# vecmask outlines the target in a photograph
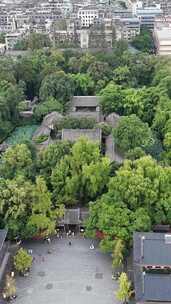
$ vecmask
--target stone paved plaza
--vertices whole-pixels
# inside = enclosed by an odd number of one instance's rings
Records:
[[[68,239],[53,240],[50,245],[39,241],[31,243],[27,243],[26,247],[33,250],[33,255],[35,258],[31,272],[30,277],[17,277],[17,292],[18,296],[14,303],[19,304],[114,304],[118,303],[115,297],[115,293],[117,286],[117,282],[112,280],[112,276],[111,261],[109,256],[101,253],[98,248],[91,250],[89,248],[91,241],[87,239],[80,239],[76,238],[72,240],[72,246],[68,246]],[[53,253],[48,253],[49,248]]]

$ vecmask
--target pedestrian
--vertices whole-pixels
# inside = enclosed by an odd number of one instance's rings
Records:
[[[72,237],[76,236],[75,235],[74,230],[72,233]]]
[[[14,271],[11,272],[11,277],[14,277]]]
[[[20,240],[19,240],[15,243],[19,246],[20,245],[22,241]]]
[[[72,244],[70,240],[68,244],[69,244],[70,247]]]
[[[51,242],[51,240],[49,236],[47,239],[48,244],[52,243]]]
[[[90,246],[90,249],[93,250],[94,250],[94,246],[93,242]]]

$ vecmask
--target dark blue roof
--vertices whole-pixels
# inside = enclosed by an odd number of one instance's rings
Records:
[[[168,271],[168,273],[151,273],[147,271],[142,267],[143,265],[152,266],[171,266],[171,234],[165,233],[140,233],[136,232],[138,233],[134,233],[133,257],[134,261],[134,280],[136,301],[141,302],[151,301],[166,302],[171,302],[171,275]]]
[[[171,266],[171,244],[166,241],[167,235],[168,237],[169,234],[171,239],[171,234],[165,233],[135,233],[134,236],[134,263],[136,263],[144,265],[164,265]]]

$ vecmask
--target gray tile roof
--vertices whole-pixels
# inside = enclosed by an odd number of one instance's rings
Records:
[[[99,122],[103,121],[103,117],[101,113],[99,112],[101,111],[71,111],[69,114],[70,117],[79,118],[77,119],[84,118],[89,118],[93,119],[97,122]]]
[[[55,111],[53,112],[52,112],[46,115],[43,120],[42,125],[47,127],[51,129],[52,128],[53,130],[53,126],[56,125],[54,124],[60,121],[61,119],[62,121],[63,115],[60,113]]]
[[[134,236],[134,262],[139,264],[148,265],[170,265],[171,267],[171,243],[167,244],[165,240],[165,235],[168,235],[168,233],[135,233]],[[144,239],[142,242],[142,237],[144,237]]]
[[[80,212],[80,210],[78,209],[69,209],[65,211],[64,219],[64,223],[67,224],[72,224],[70,225],[74,224],[73,225],[79,224]]]
[[[74,209],[66,209],[65,212],[64,216],[59,222],[59,224],[66,224],[75,225],[84,224],[84,222],[88,217],[89,214],[88,209],[76,208]]]
[[[149,274],[149,273],[145,275],[144,280],[144,296],[145,300],[156,301],[161,301],[159,300],[166,301],[171,301],[171,275],[167,275],[157,274],[159,275]]]
[[[100,98],[97,96],[74,96],[71,101],[71,106],[74,107],[95,107],[99,106]]]
[[[171,245],[170,241],[171,233],[169,239],[169,243],[166,239],[166,233],[143,233],[135,232],[134,235],[134,243],[133,247],[134,255],[134,282],[136,299],[137,303],[144,303],[148,301],[171,302],[171,274],[162,272],[155,273],[151,273],[145,270],[144,266],[171,266]]]
[[[49,127],[42,125],[41,125],[35,132],[33,135],[33,140],[38,137],[44,135],[50,136],[51,130]]]
[[[88,138],[88,139],[93,141],[94,142],[101,143],[101,129],[97,128],[98,129],[63,129],[62,132],[62,140],[68,140],[72,142],[77,141],[79,138],[84,137]]]

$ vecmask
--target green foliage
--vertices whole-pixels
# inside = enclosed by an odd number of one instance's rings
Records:
[[[74,95],[82,96],[91,95],[94,93],[94,82],[92,78],[87,74],[79,73],[75,74],[72,74],[71,76],[74,81],[75,85],[75,90]]]
[[[111,76],[111,71],[109,66],[108,63],[95,61],[92,63],[91,63],[87,71],[91,78],[95,81],[102,80],[109,81]]]
[[[102,132],[103,136],[107,136],[111,134],[112,132],[112,127],[108,124],[104,122],[100,123],[99,122],[96,126],[102,130]]]
[[[41,121],[43,118],[45,116],[50,113],[54,111],[61,112],[59,113],[63,112],[63,108],[62,104],[53,97],[49,97],[46,101],[37,105],[34,112],[35,117],[37,121]]]
[[[51,44],[50,40],[48,35],[39,33],[32,33],[27,37],[26,42],[27,48],[33,50],[41,49],[45,47],[49,47]]]
[[[115,268],[121,267],[123,263],[124,256],[123,254],[124,248],[124,244],[122,240],[120,239],[118,239],[115,241],[114,248],[112,256],[113,260],[112,261],[112,266]]]
[[[56,122],[55,128],[56,130],[69,129],[93,129],[95,127],[95,123],[96,123],[94,119],[90,118],[83,117],[83,118],[65,117],[62,119],[57,123]]]
[[[103,192],[105,188],[109,178],[109,160],[100,156],[100,152],[99,148],[97,144],[87,140],[86,138],[81,138],[74,144],[71,150],[71,155],[65,156],[55,168],[52,174],[52,183],[54,191],[53,194],[57,201],[67,204],[74,204],[78,202],[87,203],[90,199],[94,198],[98,195]]]
[[[124,91],[125,95],[124,106],[124,115],[128,115],[135,114],[141,119],[145,122],[147,122],[151,124],[155,114],[156,106],[160,100],[162,94],[159,88],[152,87],[148,88],[144,87],[139,89],[135,89],[131,88]]]
[[[152,133],[150,129],[147,124],[142,122],[136,115],[132,115],[130,116],[126,116],[121,118],[118,124],[118,126],[113,132],[114,136],[114,140],[115,142],[121,150],[126,152],[126,151],[140,147],[143,149],[145,149],[152,145],[153,141],[153,138]]]
[[[20,111],[24,111],[28,110],[28,106],[26,101],[21,101],[18,105],[18,110]]]
[[[105,114],[109,114],[113,112],[116,112],[121,115],[123,114],[123,110],[125,95],[123,91],[121,86],[117,85],[114,82],[110,82],[105,88],[100,91],[101,101],[102,110]]]
[[[129,281],[126,273],[122,272],[119,278],[119,288],[116,294],[118,300],[122,301],[124,303],[128,303],[128,301],[130,298],[132,294],[131,287],[131,282]]]
[[[38,144],[40,144],[46,141],[47,139],[48,141],[49,136],[44,134],[40,135],[38,137],[34,138],[34,142]]]
[[[43,101],[47,100],[50,97],[52,97],[58,100],[60,100],[63,105],[65,105],[70,99],[74,92],[74,82],[71,76],[66,74],[62,71],[59,71],[48,75],[43,79],[40,90],[40,99]]]
[[[50,145],[46,148],[40,151],[38,155],[37,156],[37,167],[41,175],[43,175],[48,183],[50,182],[49,179],[52,173],[52,171],[55,167],[65,155],[69,154],[71,150],[71,143],[62,141],[60,141],[58,142]]]
[[[153,36],[152,35],[150,30],[143,29],[140,34],[140,35],[137,36],[133,39],[132,44],[134,47],[143,52],[145,52],[149,53],[153,52],[154,48]]]
[[[138,159],[144,156],[145,156],[145,154],[144,150],[140,147],[135,147],[137,148],[132,149],[127,152],[125,156],[126,156],[127,159],[134,160]]]
[[[5,81],[4,81],[0,83],[0,142],[5,138],[14,126],[15,126],[19,119],[19,115],[18,106],[19,102],[23,100],[24,96],[22,90],[16,85],[11,84]]]
[[[43,48],[49,45],[45,35],[34,34],[28,37],[30,50],[23,56],[13,59],[7,56],[0,56],[0,142],[4,140],[13,129],[14,131],[8,139],[7,143],[20,145],[15,146],[2,155],[0,163],[0,227],[8,227],[10,239],[16,236],[30,237],[40,233],[44,235],[52,232],[54,228],[54,214],[62,213],[62,204],[59,209],[58,203],[75,204],[86,204],[91,200],[95,201],[90,206],[90,218],[87,224],[88,235],[94,235],[97,228],[104,233],[104,238],[101,243],[101,249],[113,251],[115,238],[123,241],[126,247],[131,244],[132,233],[136,230],[149,230],[154,223],[170,223],[171,219],[170,202],[170,176],[171,154],[170,150],[171,116],[171,60],[166,55],[165,58],[141,53],[134,54],[129,51],[126,41],[115,41],[111,52],[83,53],[75,50],[66,50],[62,52],[54,48]],[[116,142],[124,151],[130,160],[123,165],[109,164],[108,160],[101,156],[99,148],[96,144],[85,140],[79,141],[75,144],[58,142],[42,151],[36,151],[32,144],[28,142],[37,126],[20,126],[23,121],[19,116],[19,111],[25,109],[23,100],[37,100],[34,111],[37,121],[42,120],[43,116],[52,111],[65,112],[73,95],[100,95],[102,109],[104,116],[114,112],[124,116],[115,132]],[[104,137],[111,133],[111,128],[105,122],[97,126],[93,120],[65,118],[56,126],[54,132],[66,128],[92,128],[96,126],[101,127]],[[141,47],[145,48],[149,46],[148,33],[141,33],[142,40]],[[42,192],[36,180],[41,174]],[[162,166],[158,164],[149,157],[145,157],[145,153],[153,156]],[[47,208],[45,212],[39,200],[42,200]],[[34,212],[36,204],[41,208]]]
[[[22,40],[18,40],[15,44],[13,48],[15,50],[27,50],[28,46],[27,41],[26,39],[20,39]]]
[[[45,182],[42,177],[36,177],[36,183],[32,183],[30,180],[26,180],[21,176],[19,176],[14,179],[1,179],[0,196],[0,212],[3,221],[8,229],[10,238],[15,238],[13,237],[19,236],[22,238],[30,238],[38,234],[44,233],[44,235],[48,235],[54,232],[55,225],[59,215],[62,216],[62,205],[60,208],[52,206],[51,194],[48,190]]]
[[[1,161],[1,168],[3,176],[4,176],[7,178],[12,178],[16,175],[20,174],[25,175],[29,174],[32,164],[32,158],[30,150],[29,150],[25,144],[18,144],[18,145],[11,147],[9,147],[3,155]]]
[[[117,83],[115,84],[121,85],[125,87],[130,86],[131,74],[131,72],[127,66],[121,66],[117,68],[113,71],[113,80]]]
[[[14,263],[15,269],[19,272],[23,274],[31,268],[33,257],[29,255],[25,249],[21,248],[20,248],[17,253],[14,257]]]
[[[133,161],[125,161],[124,165],[117,171],[115,176],[111,178],[109,183],[108,192],[100,197],[94,204],[90,204],[90,216],[87,222],[87,230],[90,234],[97,230],[104,232],[104,240],[106,243],[106,247],[112,243],[117,238],[125,242],[126,246],[131,245],[133,231],[149,231],[152,224],[170,223],[171,219],[171,189],[170,185],[171,181],[171,172],[170,167],[163,167],[159,165],[149,155]]]
[[[6,34],[3,32],[1,32],[0,35],[0,43],[5,44],[5,38]]]

